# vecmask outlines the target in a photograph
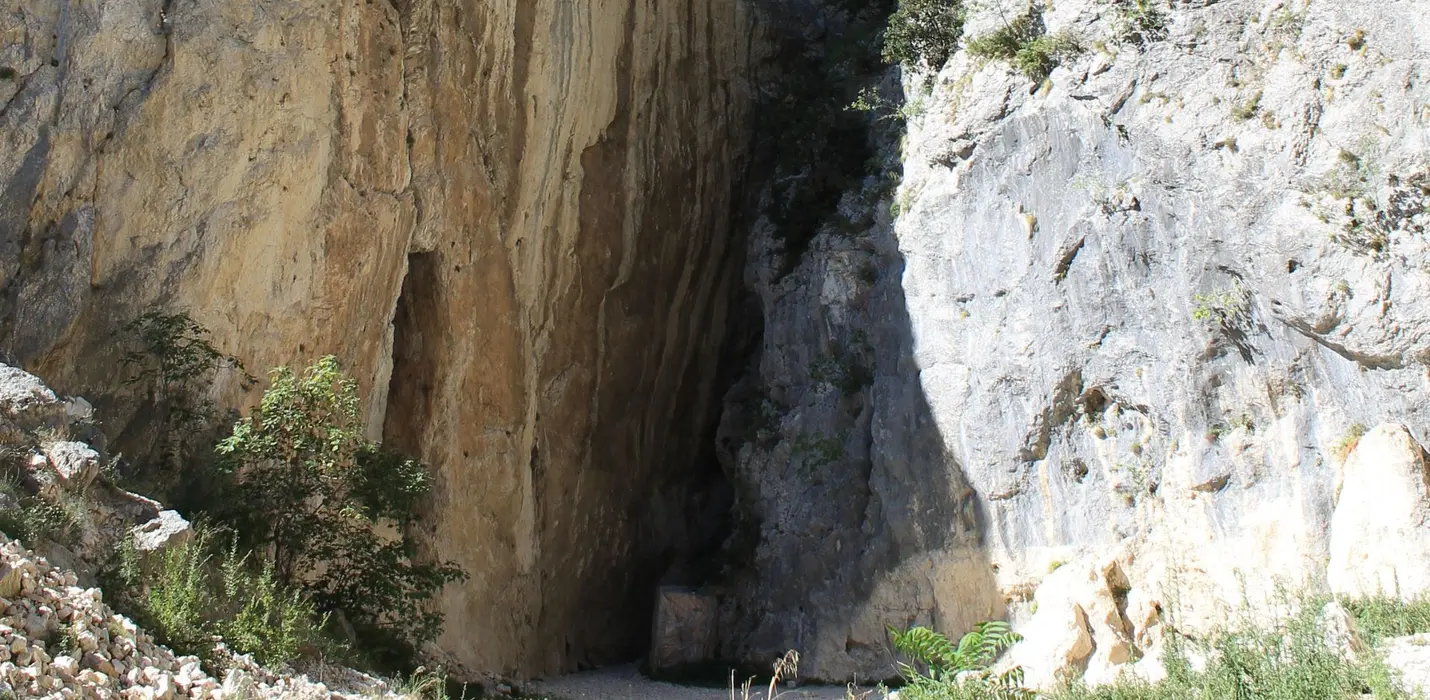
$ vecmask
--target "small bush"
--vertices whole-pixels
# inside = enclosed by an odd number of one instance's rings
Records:
[[[1379,595],[1361,599],[1341,598],[1340,603],[1355,617],[1358,629],[1366,641],[1373,645],[1386,638],[1430,632],[1430,598],[1420,596],[1408,601],[1389,595]]]
[[[1246,290],[1238,286],[1230,289],[1210,294],[1197,294],[1193,297],[1196,303],[1192,316],[1196,320],[1226,327],[1241,327],[1249,321],[1251,316],[1250,298]]]
[[[51,502],[26,488],[18,475],[13,472],[0,480],[0,491],[19,505],[18,509],[0,509],[0,531],[19,540],[27,546],[34,547],[39,545],[40,540],[49,540],[67,546],[72,545],[78,534],[79,526],[75,516],[78,504],[71,500]]]
[[[1246,121],[1257,115],[1260,110],[1260,103],[1263,95],[1261,91],[1257,91],[1249,98],[1245,101],[1234,106],[1231,111],[1231,116],[1238,121]]]
[[[1359,440],[1369,431],[1366,426],[1360,423],[1354,423],[1348,427],[1346,432],[1333,448],[1333,454],[1337,461],[1344,462],[1355,448],[1358,444]]]
[[[318,616],[312,603],[298,590],[285,591],[276,579],[272,562],[255,563],[249,554],[240,555],[235,540],[221,564],[221,580],[225,600],[240,602],[229,615],[217,621],[217,631],[232,648],[251,654],[261,663],[269,665],[297,658],[305,647],[323,646],[316,633],[326,624],[326,618]]]
[[[913,66],[921,64],[933,71],[939,70],[955,52],[963,30],[963,10],[960,0],[902,0],[898,9],[890,18],[884,40],[883,57],[888,62]]]
[[[201,526],[187,545],[168,549],[144,561],[130,543],[124,542],[104,577],[117,608],[154,633],[158,640],[181,654],[192,654],[212,664],[216,637],[221,637],[230,649],[250,655],[264,665],[273,665],[297,659],[303,650],[326,647],[320,636],[325,620],[318,615],[313,604],[299,591],[285,588],[276,580],[271,563],[258,564],[250,555],[240,553],[233,538],[225,551],[216,549],[214,532]]]
[[[1114,38],[1118,43],[1142,46],[1149,43],[1165,39],[1168,35],[1169,16],[1167,12],[1155,4],[1153,0],[1108,0],[1114,15],[1113,25]]]
[[[1080,55],[1084,50],[1075,37],[1065,32],[1052,35],[1047,35],[1040,11],[1033,10],[1014,19],[999,30],[969,41],[967,47],[971,54],[978,57],[1008,61],[1035,82],[1041,82],[1062,62]]]

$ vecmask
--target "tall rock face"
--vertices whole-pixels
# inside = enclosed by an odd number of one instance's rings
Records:
[[[539,674],[630,656],[644,632],[648,587],[685,543],[692,457],[711,430],[720,397],[713,384],[727,309],[743,251],[732,243],[732,212],[748,146],[746,71],[756,32],[740,0],[550,0],[335,2],[313,0],[85,2],[4,0],[0,50],[0,351],[66,391],[99,397],[111,424],[122,425],[125,407],[111,334],[122,322],[154,307],[185,310],[212,331],[215,344],[256,370],[334,352],[363,384],[373,432],[431,462],[439,474],[430,538],[434,554],[457,561],[472,575],[441,599],[449,622],[441,645],[457,663],[487,671]],[[256,399],[225,379],[214,396],[231,406]]]
[[[885,625],[931,624],[956,635],[981,618],[1009,615],[1042,636],[1076,672],[1104,680],[1156,644],[1152,630],[1173,611],[1186,629],[1216,621],[1226,606],[1261,601],[1275,586],[1391,579],[1383,551],[1365,576],[1331,569],[1354,564],[1355,523],[1372,518],[1366,486],[1340,482],[1379,470],[1377,452],[1345,462],[1367,425],[1401,424],[1369,432],[1379,446],[1393,436],[1410,446],[1430,438],[1430,212],[1430,20],[1413,1],[1281,0],[1151,3],[1156,16],[1137,18],[1132,3],[1060,0],[1040,14],[1046,32],[1074,38],[1085,50],[1036,82],[1007,63],[958,52],[936,75],[907,75],[882,89],[885,107],[873,106],[882,163],[850,187],[791,266],[788,230],[772,215],[753,230],[747,278],[767,319],[762,346],[749,373],[728,397],[719,446],[759,534],[752,572],[730,588],[724,629],[730,652],[758,657],[792,646],[802,651],[801,671],[820,678],[877,677],[890,671]],[[1417,483],[1394,513],[1374,515],[1381,532],[1424,531],[1425,487]],[[1029,6],[1012,1],[970,4],[966,37],[994,32]],[[1419,448],[1405,446],[1395,459],[1407,475],[1422,467]],[[1055,677],[1069,669],[1030,668],[1030,677]],[[1026,654],[1025,664],[1049,664],[1049,654]]]

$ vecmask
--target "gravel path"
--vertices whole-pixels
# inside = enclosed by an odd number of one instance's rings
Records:
[[[722,689],[681,686],[651,680],[641,676],[635,665],[626,665],[560,677],[532,684],[531,689],[554,700],[730,700],[730,690]],[[833,686],[812,686],[776,691],[776,700],[845,700],[846,688]],[[750,700],[765,700],[765,689],[752,689]],[[874,695],[870,694],[866,700],[874,700]]]

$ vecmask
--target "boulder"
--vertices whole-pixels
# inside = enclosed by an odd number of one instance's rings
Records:
[[[1333,601],[1324,605],[1319,616],[1319,621],[1324,632],[1326,645],[1344,658],[1352,661],[1369,649],[1360,635],[1353,616],[1338,602]]]
[[[1082,676],[1095,648],[1086,613],[1080,604],[1068,600],[1066,605],[1040,606],[1039,611],[1024,631],[1025,639],[1013,649],[1013,660],[1025,670],[1025,682],[1029,687],[1046,688]]]
[[[73,491],[82,491],[93,483],[99,472],[99,454],[87,444],[78,442],[56,442],[45,449],[45,457],[58,479],[58,484],[65,489]]]
[[[1081,677],[1094,684],[1114,681],[1126,666],[1139,658],[1139,650],[1134,641],[1138,636],[1148,637],[1148,627],[1158,624],[1160,605],[1140,592],[1133,608],[1130,603],[1133,589],[1120,561],[1116,557],[1099,560],[1096,564],[1085,561],[1063,565],[1043,580],[1034,594],[1036,611],[1029,623],[1020,629],[1025,639],[1012,649],[1011,660],[1024,668],[1028,685],[1037,688],[1053,687],[1066,680]],[[1128,609],[1137,611],[1133,621],[1128,619]]]
[[[11,599],[18,597],[21,593],[22,573],[19,568],[13,567],[6,563],[0,562],[0,598]]]
[[[190,523],[175,510],[164,510],[156,517],[132,530],[132,540],[136,549],[141,552],[158,552],[185,544],[192,537],[193,533]]]
[[[1386,639],[1379,645],[1385,664],[1393,671],[1398,673],[1406,690],[1413,694],[1430,695],[1430,634],[1422,634]]]
[[[654,671],[707,660],[715,656],[717,603],[713,596],[695,592],[687,588],[675,586],[662,586],[657,592],[649,664]]]
[[[54,425],[58,417],[64,414],[65,406],[48,387],[33,375],[8,365],[0,364],[0,413],[23,428],[31,430]]]
[[[1430,522],[1430,478],[1423,448],[1403,425],[1381,424],[1363,436],[1344,461],[1339,497],[1330,524],[1330,555],[1327,577],[1332,593],[1354,596],[1389,594],[1409,599],[1430,589],[1430,529],[1424,525]]]

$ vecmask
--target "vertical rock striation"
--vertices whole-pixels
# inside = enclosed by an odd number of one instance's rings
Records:
[[[373,432],[431,462],[440,474],[430,541],[436,554],[457,560],[473,577],[441,600],[450,624],[441,645],[459,663],[485,670],[535,675],[625,657],[634,651],[654,580],[683,543],[691,456],[716,417],[715,365],[742,250],[732,243],[733,194],[743,172],[750,91],[743,76],[756,32],[738,0],[500,0],[481,2],[311,0],[90,2],[3,0],[0,72],[0,352],[71,392],[108,397],[106,416],[124,416],[109,332],[152,305],[185,309],[213,332],[216,344],[256,369],[335,352],[365,388]],[[223,384],[214,395],[229,405],[254,398]]]

